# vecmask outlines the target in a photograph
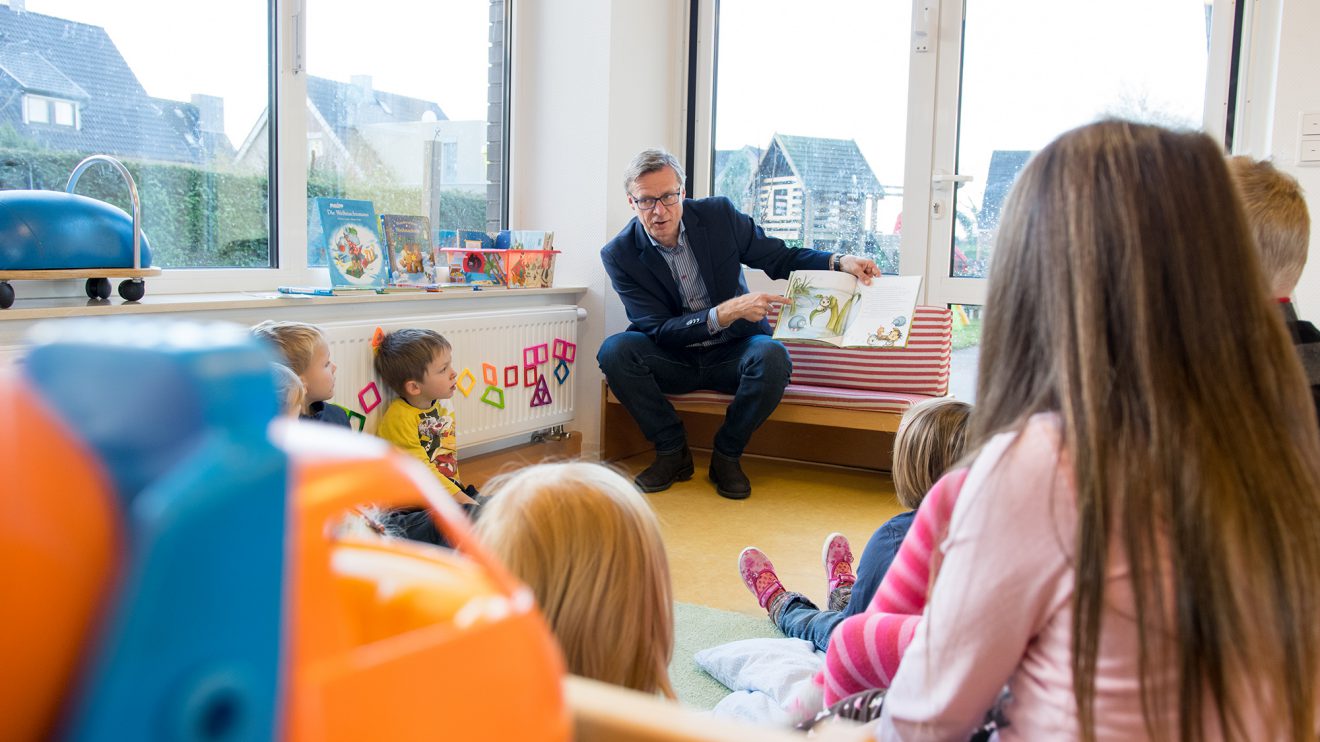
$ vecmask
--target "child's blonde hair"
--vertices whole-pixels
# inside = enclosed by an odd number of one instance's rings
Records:
[[[950,398],[939,398],[921,402],[911,408],[904,414],[895,437],[892,472],[897,498],[902,505],[909,509],[916,509],[932,486],[963,454],[971,404]]]
[[[574,674],[645,692],[675,697],[667,673],[673,647],[673,622],[671,584],[666,554],[655,515],[632,483],[616,472],[599,464],[578,462],[535,465],[498,479],[492,486],[491,499],[483,508],[475,529],[480,539],[534,592]]]
[[[1310,231],[1310,217],[1302,190],[1295,178],[1278,170],[1272,163],[1242,156],[1228,158],[1228,168],[1241,199],[1248,227],[1252,234],[1264,273],[1275,298],[1286,298],[1294,290],[1307,261]]]
[[[419,381],[424,378],[427,368],[438,354],[452,349],[451,344],[437,332],[428,329],[404,328],[381,335],[375,350],[373,365],[376,372],[387,385],[399,396],[404,396],[404,385],[409,381]]]
[[[275,388],[277,400],[280,404],[280,410],[281,414],[297,416],[301,413],[305,405],[306,389],[300,377],[290,368],[285,364],[276,362],[271,364],[275,383]]]
[[[285,360],[287,366],[300,376],[306,372],[311,364],[312,357],[319,345],[327,342],[321,330],[313,325],[301,322],[266,320],[251,328],[252,335],[268,342],[278,348]]]

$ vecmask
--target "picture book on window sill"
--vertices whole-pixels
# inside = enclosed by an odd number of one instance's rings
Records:
[[[338,199],[318,199],[321,225],[327,253],[331,287],[337,288],[382,288],[386,283],[389,271],[386,254],[379,241],[373,204],[369,201]]]
[[[920,288],[921,276],[883,276],[873,279],[870,285],[863,284],[850,274],[836,271],[795,271],[789,275],[789,287],[785,294],[789,301],[782,306],[773,337],[782,341],[825,344],[840,347],[869,347],[892,348],[907,347],[908,335]]]
[[[436,284],[435,257],[432,248],[429,219],[424,216],[381,214],[380,219],[381,231],[389,258],[390,285],[425,287]]]

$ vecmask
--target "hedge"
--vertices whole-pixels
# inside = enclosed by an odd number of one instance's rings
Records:
[[[155,265],[162,267],[266,267],[272,263],[269,243],[268,180],[265,174],[225,172],[182,163],[146,162],[120,158],[137,183],[142,211],[143,231],[149,237]],[[0,145],[0,189],[64,190],[69,175],[85,155]],[[373,200],[378,213],[417,213],[423,197],[421,189],[365,182],[340,182],[313,173],[308,182],[308,197],[325,196]],[[486,202],[484,196],[447,190],[441,196],[440,222],[458,229],[485,229]],[[85,171],[77,184],[76,193],[109,202],[127,211],[132,211],[127,189],[113,168],[98,165]]]

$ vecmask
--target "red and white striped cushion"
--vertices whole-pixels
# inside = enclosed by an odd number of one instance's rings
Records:
[[[840,348],[800,343],[784,343],[794,364],[790,385],[876,392],[897,392],[907,394],[942,396],[947,394],[950,370],[952,313],[950,309],[934,306],[918,306],[915,311],[906,348]],[[769,318],[772,326],[777,319],[777,307]]]
[[[916,393],[866,391],[836,387],[821,387],[790,383],[785,390],[782,403],[819,407],[900,414],[921,401],[929,399],[932,395]],[[679,395],[668,395],[668,399],[678,402],[709,403],[727,406],[733,399],[732,395],[706,390],[701,390]]]

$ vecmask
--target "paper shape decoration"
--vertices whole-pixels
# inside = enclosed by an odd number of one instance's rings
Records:
[[[381,395],[374,381],[369,383],[358,393],[358,399],[364,412],[368,414],[380,404],[381,400]],[[368,396],[373,397],[372,401],[368,402]]]
[[[517,366],[510,365],[504,368],[504,387],[514,387],[518,386],[519,380],[519,371]]]
[[[465,397],[469,397],[472,390],[475,384],[475,375],[467,368],[465,368],[459,376],[456,382],[456,387]]]
[[[570,363],[575,362],[576,348],[576,344],[556,337],[554,341],[552,356],[557,359]]]
[[[523,386],[528,387],[536,386],[537,381],[543,377],[539,374],[535,365],[524,366],[523,373]]]
[[[498,385],[498,369],[493,365],[486,363],[482,363],[483,381],[486,385],[491,386]]]
[[[487,387],[480,399],[480,401],[494,407],[500,409],[504,409],[505,403],[504,391],[498,386],[492,385]]]
[[[356,419],[356,429],[360,432],[364,430],[366,419],[364,415],[355,411],[345,409],[351,427]]]
[[[554,371],[554,375],[557,380],[558,384],[562,385],[566,381],[569,376],[570,372],[567,362],[562,358],[557,360]]]
[[[548,354],[549,350],[547,344],[543,343],[535,346],[530,346],[523,349],[523,363],[524,367],[548,362]]]
[[[544,376],[540,376],[537,381],[535,390],[533,394],[530,406],[534,407],[552,404],[552,400],[546,380]]]

